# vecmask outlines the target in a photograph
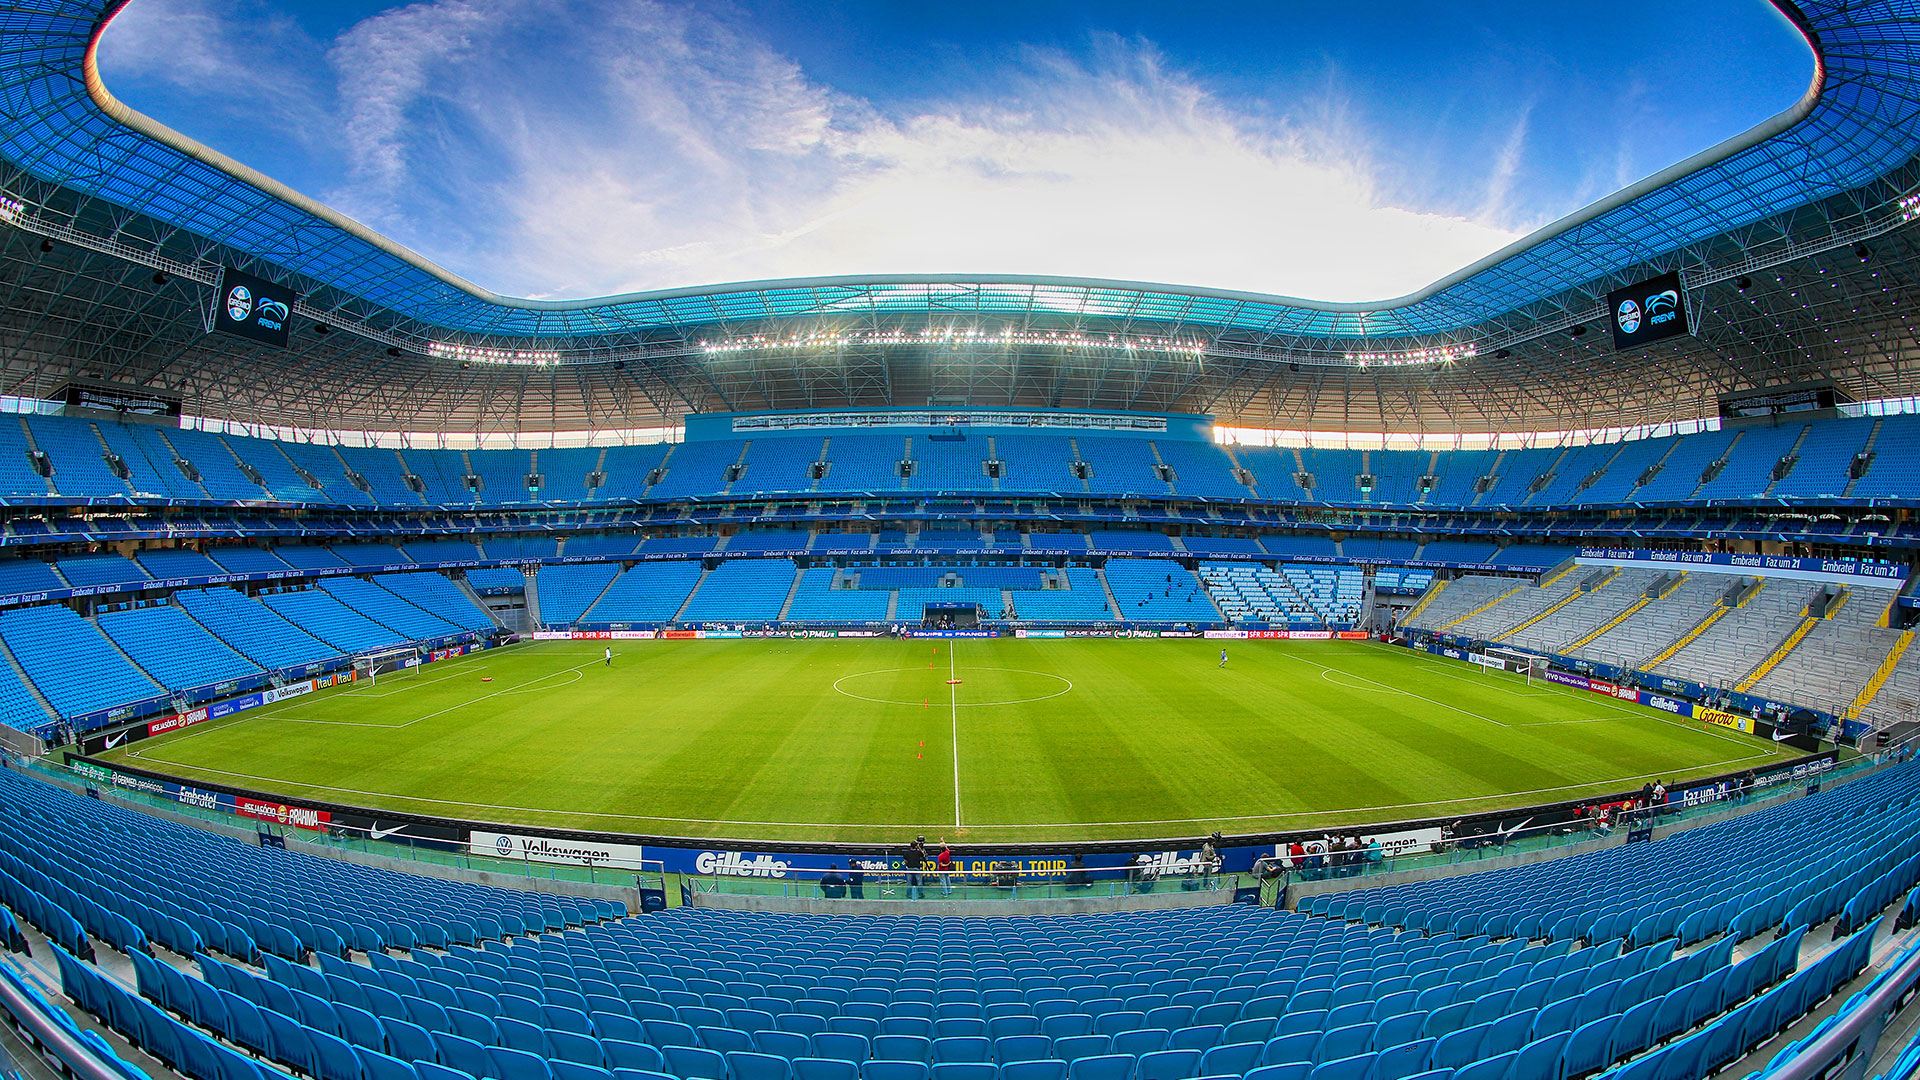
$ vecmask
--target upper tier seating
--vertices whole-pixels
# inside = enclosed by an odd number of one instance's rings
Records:
[[[186,690],[263,674],[261,668],[229,647],[195,621],[184,609],[167,605],[150,606],[103,613],[98,618],[100,628],[152,678],[169,690]]]
[[[804,622],[878,623],[885,621],[892,597],[890,590],[882,588],[832,588],[839,572],[830,566],[805,570],[787,616],[790,620]]]
[[[200,552],[185,548],[144,550],[136,559],[149,576],[158,579],[219,576],[231,572]]]
[[[967,427],[956,440],[922,429],[834,431],[666,444],[526,450],[395,449],[295,442],[35,414],[0,423],[0,497],[259,500],[353,507],[514,507],[630,501],[940,492],[1168,497],[1421,508],[1529,508],[1857,498],[1920,498],[1920,415],[1796,421],[1582,446],[1450,451],[1224,446],[1191,439]],[[28,430],[53,472],[41,477],[30,462]],[[1862,477],[1849,476],[1857,453],[1872,454]],[[1252,477],[1252,489],[1235,474],[1236,463]],[[988,460],[1001,462],[1001,476],[988,476]],[[542,479],[538,491],[526,487],[529,474]],[[816,462],[827,465],[822,479],[811,476]]]
[[[513,567],[483,567],[466,570],[466,579],[470,587],[483,594],[506,592],[519,592],[525,590],[525,575],[521,569]]]
[[[205,589],[183,590],[175,595],[175,602],[198,622],[242,654],[268,670],[293,668],[338,657],[342,652],[288,621],[268,606],[231,588],[214,587]]]
[[[62,557],[56,563],[62,576],[74,587],[120,584],[147,580],[150,576],[136,563],[119,554],[104,553],[98,554]]]
[[[137,669],[102,635],[99,628],[67,607],[56,604],[0,611],[0,635],[31,681],[64,718],[160,696],[165,691]]]
[[[1023,590],[1012,593],[1015,614],[1023,620],[1047,622],[1095,622],[1112,620],[1117,617],[1110,604],[1098,573],[1090,569],[1075,567],[1063,571],[1067,589]],[[1003,605],[996,594],[990,602],[983,602],[983,609],[989,617],[998,616]],[[922,598],[922,603],[941,600],[941,596],[929,594]],[[907,592],[902,590],[901,609],[907,608]],[[935,592],[973,592],[977,590],[964,588],[957,590],[939,590]],[[1151,616],[1127,614],[1129,618],[1147,619]]]
[[[243,574],[284,572],[292,567],[272,550],[244,544],[213,546],[208,551],[208,556],[228,573]]]
[[[67,583],[55,574],[52,564],[34,558],[0,559],[0,596],[67,588]]]

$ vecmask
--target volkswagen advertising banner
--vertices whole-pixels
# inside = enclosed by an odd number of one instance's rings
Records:
[[[1623,351],[1691,332],[1683,290],[1678,272],[1671,272],[1614,291],[1608,295],[1607,309],[1616,351]]]
[[[299,295],[281,285],[230,267],[223,267],[214,313],[215,330],[278,348],[287,348],[293,311]]]
[[[567,840],[518,834],[477,831],[470,833],[469,850],[472,854],[514,860],[639,870],[645,850],[642,846],[594,840]]]

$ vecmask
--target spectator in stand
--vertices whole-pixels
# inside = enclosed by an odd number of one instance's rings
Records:
[[[1381,864],[1384,859],[1384,850],[1377,837],[1368,839],[1366,845],[1366,859],[1369,864]]]
[[[949,846],[943,838],[940,842],[940,849],[935,857],[935,865],[943,891],[943,895],[950,896],[952,892],[952,878],[953,856]]]
[[[1199,854],[1202,885],[1210,887],[1212,876],[1220,861],[1217,843],[1221,838],[1221,833],[1216,831],[1203,841]]]
[[[1663,780],[1656,780],[1652,790],[1652,806],[1660,806],[1666,804],[1667,788]]]
[[[833,863],[818,881],[822,896],[829,899],[839,899],[845,897],[847,890],[846,880],[839,872],[837,863]]]
[[[1289,847],[1287,853],[1287,869],[1304,870],[1306,865],[1306,850],[1300,841],[1296,839]]]
[[[1089,876],[1083,855],[1076,853],[1072,858],[1065,876],[1064,884],[1068,888],[1086,888],[1090,886]]]
[[[850,860],[849,868],[846,876],[851,899],[864,899],[864,873],[861,862],[854,860]]]
[[[1650,783],[1644,783],[1638,798],[1640,805],[1644,807],[1649,807],[1652,805],[1654,796],[1654,786]]]

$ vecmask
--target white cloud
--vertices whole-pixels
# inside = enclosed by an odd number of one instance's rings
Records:
[[[645,0],[431,0],[371,17],[343,34],[326,53],[342,110],[335,123],[347,176],[323,198],[483,285],[507,293],[572,297],[746,279],[847,274],[1015,273],[1128,278],[1347,300],[1383,299],[1417,289],[1512,240],[1497,223],[1499,186],[1474,220],[1387,205],[1365,146],[1334,101],[1299,102],[1301,116],[1280,123],[1240,113],[1139,42],[1097,41],[1085,60],[1037,50],[984,80],[981,95],[896,117],[820,84],[745,29],[700,7]],[[1521,147],[1515,145],[1492,182],[1509,183]],[[144,0],[136,9],[200,0]]]
[[[285,64],[285,57],[309,54],[318,46],[296,21],[253,0],[221,5],[211,0],[142,0],[119,11],[100,43],[100,64],[119,81],[149,81],[196,93],[235,124],[270,125],[273,130],[300,139],[328,126],[324,82],[315,71]]]

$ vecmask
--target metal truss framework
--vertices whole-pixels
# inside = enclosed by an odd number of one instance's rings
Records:
[[[1916,232],[1901,201],[1920,184],[1920,0],[1808,4],[1786,9],[1814,43],[1823,72],[1800,109],[1543,232],[1413,297],[1376,305],[1340,305],[1122,283],[1030,279],[790,282],[558,304],[530,304],[487,295],[244,170],[190,157],[125,115],[108,113],[90,65],[91,43],[116,3],[70,0],[0,13],[0,189],[21,205],[1,208],[0,392],[41,396],[73,375],[176,389],[198,415],[309,428],[486,432],[662,427],[693,411],[935,404],[1213,412],[1226,424],[1311,430],[1422,433],[1589,429],[1690,420],[1710,412],[1717,392],[1831,377],[1862,398],[1914,394]],[[856,340],[954,324],[990,331],[1061,331],[1202,339],[1202,352],[1066,348],[1036,344],[870,344],[713,354],[701,342],[756,333],[839,332]],[[305,292],[293,348],[282,353],[203,333],[209,286],[223,261],[291,281]],[[1600,301],[1610,287],[1673,267],[1685,273],[1699,334],[1626,356],[1612,353]],[[567,362],[526,368],[426,356],[426,343],[451,339],[497,349],[561,349]],[[1471,343],[1478,354],[1452,363],[1361,367],[1347,353]]]

